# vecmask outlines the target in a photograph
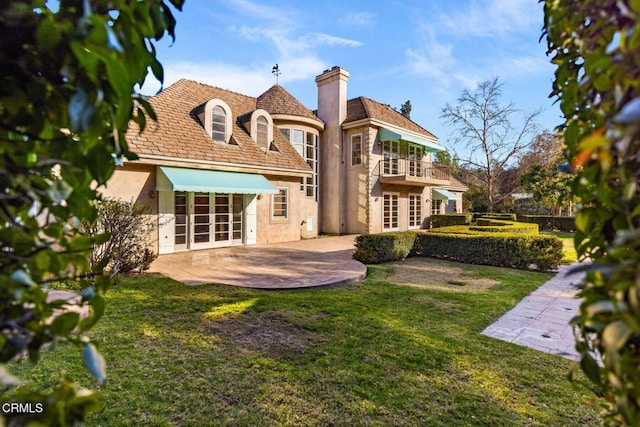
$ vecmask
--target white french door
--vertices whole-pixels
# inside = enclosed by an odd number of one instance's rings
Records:
[[[174,234],[174,250],[192,250],[235,245],[243,243],[243,196],[239,194],[221,194],[193,192],[175,192],[174,201],[174,213],[175,217]]]

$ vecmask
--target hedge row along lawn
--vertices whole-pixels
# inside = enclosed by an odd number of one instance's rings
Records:
[[[102,407],[87,420],[89,425],[408,425],[598,425],[593,398],[583,377],[573,384],[567,378],[572,361],[483,336],[479,332],[551,276],[544,273],[458,264],[423,258],[370,267],[368,280],[351,286],[291,291],[263,291],[215,285],[189,287],[156,274],[126,278],[107,293],[107,312],[92,336],[108,361],[108,380],[102,388]],[[49,386],[51,374],[65,369],[86,386],[97,387],[83,369],[76,348],[61,346],[53,352],[45,351],[39,364],[20,363],[16,371],[39,386]]]

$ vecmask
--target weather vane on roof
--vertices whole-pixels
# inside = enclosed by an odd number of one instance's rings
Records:
[[[276,62],[275,66],[273,66],[272,71],[272,75],[273,73],[276,77],[276,84],[279,84],[279,76],[281,73],[280,68],[279,70],[279,66]]]

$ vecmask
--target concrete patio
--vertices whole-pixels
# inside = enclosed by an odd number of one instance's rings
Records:
[[[355,283],[366,277],[366,267],[361,263],[352,259],[355,235],[326,237],[282,243],[273,243],[250,246],[238,246],[161,255],[151,265],[149,272],[157,272],[189,285],[216,283],[244,287],[263,289],[291,289]]]

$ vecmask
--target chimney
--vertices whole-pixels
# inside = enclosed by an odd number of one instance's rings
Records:
[[[317,111],[318,117],[326,124],[319,145],[320,168],[319,175],[320,181],[319,185],[320,191],[320,231],[325,233],[340,234],[344,232],[344,218],[342,218],[341,209],[345,199],[345,189],[342,182],[343,169],[342,164],[343,155],[342,150],[342,130],[341,126],[347,115],[347,82],[349,78],[349,72],[335,65],[331,70],[326,70],[320,75],[315,78],[318,89],[318,107]]]

